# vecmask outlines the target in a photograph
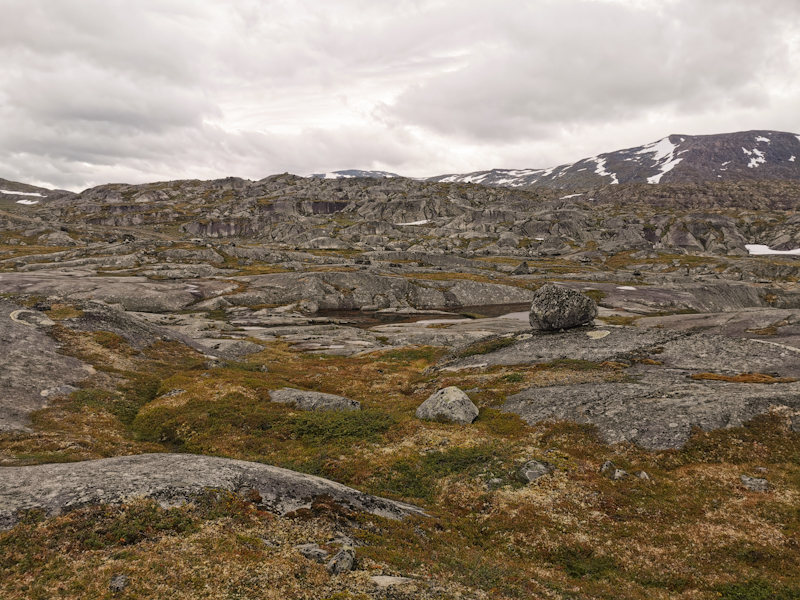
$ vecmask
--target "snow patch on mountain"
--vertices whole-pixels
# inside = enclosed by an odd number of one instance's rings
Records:
[[[743,152],[748,156],[751,157],[750,161],[748,164],[748,168],[757,168],[760,164],[764,164],[766,161],[764,153],[755,148],[751,151],[747,150],[746,148],[742,147]]]
[[[767,245],[755,244],[746,244],[745,247],[748,251],[750,255],[800,255],[800,249],[795,249],[786,251],[774,250],[770,249]]]
[[[770,139],[762,136],[758,136],[755,138],[756,142],[763,142],[770,143],[771,141]]]
[[[679,147],[672,143],[668,136],[656,142],[647,145],[641,150],[635,153],[639,155],[646,154],[653,154],[652,158],[656,164],[660,169],[660,173],[648,178],[648,183],[653,184],[660,183],[661,178],[683,160],[682,158],[676,158],[675,150]]]
[[[0,190],[0,194],[17,195],[24,196],[39,197],[43,199],[44,195],[39,193],[25,192],[14,191],[8,190]]]
[[[601,176],[608,176],[612,177],[612,184],[619,184],[616,174],[605,171],[606,159],[602,158],[595,158],[597,157],[588,160],[593,160],[597,163],[597,167],[595,173]]]

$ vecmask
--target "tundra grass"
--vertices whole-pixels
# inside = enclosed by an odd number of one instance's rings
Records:
[[[800,591],[800,437],[790,429],[792,415],[777,411],[739,427],[711,432],[695,431],[685,449],[649,452],[631,444],[606,445],[591,425],[557,422],[529,424],[496,408],[508,395],[529,387],[618,380],[625,374],[598,363],[564,360],[533,367],[522,365],[458,372],[431,370],[445,350],[431,347],[405,348],[354,357],[307,355],[278,342],[238,363],[213,363],[177,343],[161,343],[136,352],[115,336],[60,332],[65,350],[93,364],[98,373],[80,389],[33,416],[33,433],[0,434],[0,456],[5,466],[148,452],[181,451],[260,461],[322,475],[369,492],[417,504],[430,515],[392,521],[369,515],[337,516],[313,513],[293,520],[264,513],[245,499],[223,495],[167,510],[145,500],[118,507],[84,508],[56,518],[30,513],[14,529],[0,534],[0,595],[4,598],[105,598],[111,576],[124,573],[130,581],[120,598],[361,598],[374,593],[369,574],[405,575],[414,578],[413,587],[394,590],[396,598],[797,598]],[[449,384],[465,389],[481,411],[472,425],[419,421],[413,412],[431,393]],[[269,390],[286,386],[339,394],[361,401],[361,413],[311,414],[269,400]],[[356,571],[332,578],[322,566],[301,557],[292,546],[309,541],[326,546],[339,530],[358,541]],[[519,466],[533,459],[555,465],[555,471],[528,485],[518,480]],[[598,471],[606,459],[630,473],[646,471],[650,480],[631,477],[613,482]],[[769,479],[769,493],[750,492],[739,481],[742,474]]]

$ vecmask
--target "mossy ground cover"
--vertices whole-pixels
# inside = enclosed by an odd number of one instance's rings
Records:
[[[345,524],[321,518],[298,522],[259,512],[254,505],[223,495],[179,508],[164,509],[144,501],[121,507],[88,508],[48,520],[32,514],[15,528],[0,535],[0,598],[104,598],[111,575],[122,572],[131,579],[123,598],[368,598],[370,573],[406,575],[419,579],[418,591],[396,597],[487,598],[798,598],[800,583],[800,437],[788,428],[786,414],[767,414],[739,428],[709,432],[696,431],[684,449],[649,453],[631,444],[605,445],[591,426],[568,423],[528,424],[497,409],[508,395],[529,387],[620,380],[624,372],[585,360],[451,372],[430,370],[446,350],[432,347],[403,348],[354,357],[303,354],[277,342],[243,361],[210,365],[205,358],[177,343],[160,343],[137,352],[112,334],[60,332],[66,350],[92,363],[98,372],[77,391],[34,415],[34,433],[0,434],[0,457],[6,466],[147,452],[182,451],[261,461],[325,476],[368,492],[418,504],[431,515],[396,522],[361,514]],[[429,394],[450,384],[466,390],[481,410],[472,426],[417,421],[413,411]],[[322,566],[300,557],[291,546],[305,542],[326,543],[341,526],[360,542],[357,571],[345,576],[330,577]],[[269,390],[286,386],[339,394],[361,401],[361,413],[308,413],[269,400]],[[557,470],[531,484],[522,484],[515,475],[522,463],[534,459],[551,463]],[[608,459],[629,472],[647,471],[650,481],[632,477],[614,482],[599,473],[599,464]],[[768,493],[749,492],[738,481],[741,474],[767,477],[773,489]]]

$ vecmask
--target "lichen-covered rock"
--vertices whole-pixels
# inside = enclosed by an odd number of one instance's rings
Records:
[[[86,506],[126,503],[137,497],[153,499],[165,507],[191,502],[208,489],[225,490],[236,493],[246,490],[245,496],[261,509],[283,515],[311,507],[317,498],[324,497],[329,504],[333,503],[352,511],[361,511],[392,519],[400,519],[409,514],[425,514],[421,509],[408,504],[372,496],[327,479],[264,464],[216,457],[182,454],[145,454],[69,463],[59,463],[20,467],[3,467],[3,484],[0,488],[0,531],[12,528],[26,511],[41,509],[49,517]]]
[[[530,483],[550,473],[555,469],[550,463],[534,460],[532,460],[525,463],[518,471],[517,475],[519,480],[524,483]]]
[[[360,402],[345,397],[332,394],[299,390],[291,388],[283,388],[279,390],[273,390],[269,392],[270,398],[273,402],[287,403],[294,403],[299,409],[311,411],[356,411],[361,409]]]
[[[355,562],[355,551],[351,548],[343,548],[330,560],[326,566],[327,571],[334,575],[348,572],[352,570]]]
[[[464,424],[472,423],[478,415],[478,409],[465,393],[457,387],[451,386],[437,391],[418,407],[415,414],[417,418],[425,420],[441,420]]]
[[[751,477],[746,475],[741,475],[740,480],[744,486],[751,491],[760,492],[764,493],[769,491],[770,487],[767,479]]]
[[[529,320],[532,327],[539,330],[556,330],[577,327],[591,322],[598,314],[597,304],[590,298],[576,291],[551,284],[546,284],[536,291],[531,304]]]

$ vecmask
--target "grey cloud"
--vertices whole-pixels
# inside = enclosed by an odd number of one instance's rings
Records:
[[[427,81],[407,91],[389,111],[395,117],[444,133],[489,140],[547,137],[564,126],[629,119],[646,112],[671,110],[693,112],[715,109],[726,103],[749,105],[768,101],[763,82],[768,75],[767,62],[784,62],[786,14],[796,23],[797,11],[784,2],[775,12],[775,3],[760,4],[743,2],[703,3],[685,1],[666,4],[662,12],[580,0],[567,0],[555,3],[544,1],[525,4],[523,10],[511,11],[520,3],[507,2],[494,14],[483,14],[496,44],[489,44],[462,69]]]

